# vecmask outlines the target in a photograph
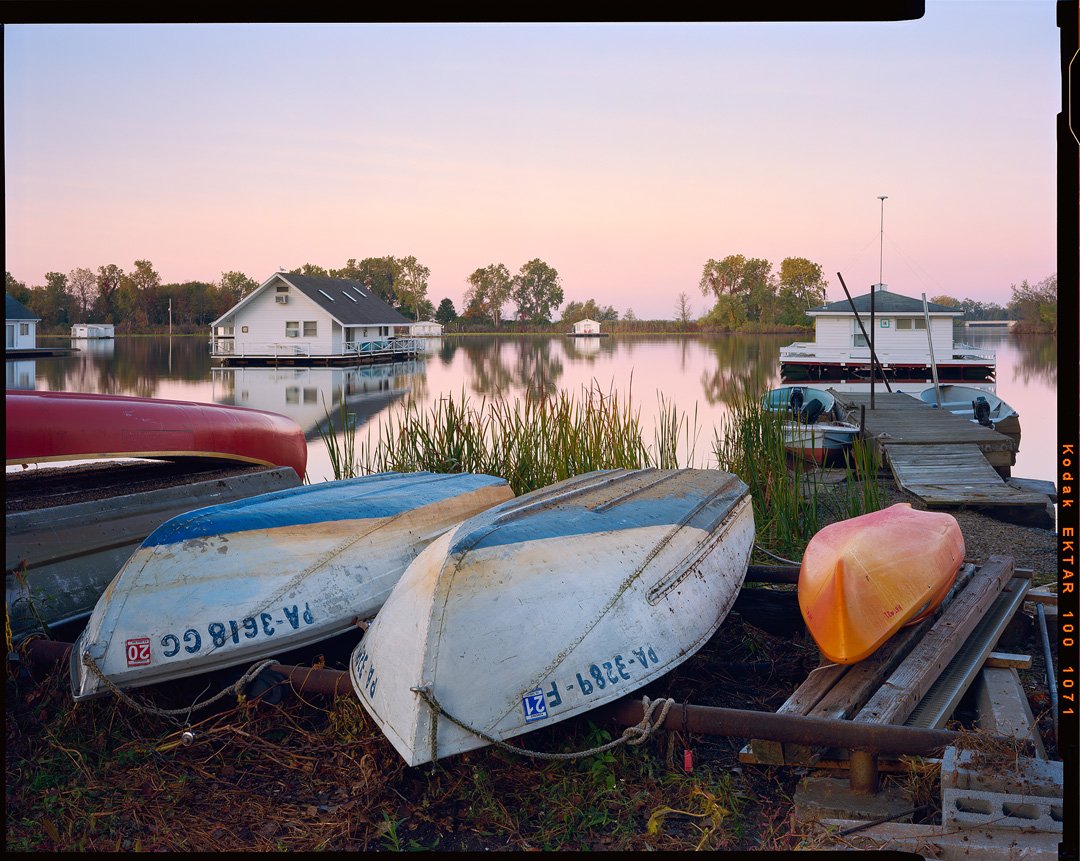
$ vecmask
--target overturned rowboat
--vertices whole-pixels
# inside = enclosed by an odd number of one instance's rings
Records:
[[[462,520],[514,496],[504,479],[474,474],[443,475],[420,473],[388,473],[294,488],[191,511],[167,521],[149,535],[107,587],[73,649],[70,672],[73,696],[77,701],[116,689],[139,687],[247,663],[344,633],[376,613],[407,566],[428,543]]]
[[[749,490],[738,477],[720,470],[605,470],[572,478],[498,506],[463,523],[434,542],[410,565],[350,658],[350,678],[361,703],[409,765],[416,765],[505,740],[596,708],[626,695],[673,669],[699,650],[725,619],[744,580],[755,535]]]
[[[834,663],[851,664],[868,657],[905,625],[914,624],[932,613],[941,604],[951,587],[964,558],[965,543],[956,519],[947,513],[916,510],[908,503],[898,503],[888,508],[831,524],[814,535],[804,551],[798,583],[798,600],[804,621],[823,655]]]

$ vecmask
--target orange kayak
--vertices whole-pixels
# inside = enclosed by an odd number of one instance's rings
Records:
[[[867,658],[903,626],[922,620],[940,605],[953,583],[965,556],[965,543],[956,519],[949,514],[912,509],[910,503],[899,503],[888,508],[829,525],[818,532],[807,545],[802,562],[798,584],[798,598],[802,616],[821,652],[831,661],[845,665]]]

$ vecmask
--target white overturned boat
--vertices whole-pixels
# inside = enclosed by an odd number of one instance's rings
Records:
[[[110,685],[123,690],[255,661],[343,633],[378,610],[407,566],[428,543],[462,520],[514,496],[504,479],[474,474],[439,475],[421,472],[382,474],[287,489],[192,511],[166,521],[146,538],[107,587],[73,649],[70,670],[73,695],[76,701],[104,693]]]
[[[504,503],[459,525],[425,549],[406,571],[350,658],[350,677],[362,704],[409,765],[420,764],[490,744],[484,737],[501,741],[611,703],[666,673],[694,654],[721,625],[742,586],[755,535],[749,490],[737,476],[716,470],[644,470],[599,471],[576,477]]]

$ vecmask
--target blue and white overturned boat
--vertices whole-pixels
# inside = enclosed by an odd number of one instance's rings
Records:
[[[611,703],[670,671],[699,650],[725,619],[744,581],[754,538],[754,523],[748,487],[735,475],[715,470],[644,470],[599,471],[575,477],[504,503],[464,522],[427,547],[406,571],[350,658],[350,678],[363,706],[409,765],[417,765],[504,740]]]
[[[474,474],[441,475],[421,472],[382,474],[287,489],[192,511],[168,520],[150,534],[119,571],[98,602],[72,652],[70,672],[73,695],[76,701],[105,693],[111,685],[123,690],[252,662],[346,632],[376,613],[408,565],[426,545],[460,521],[514,496],[504,479]]]

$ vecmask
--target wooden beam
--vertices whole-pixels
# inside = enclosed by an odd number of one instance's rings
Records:
[[[1014,560],[1010,557],[991,556],[986,565],[977,571],[966,588],[941,615],[931,630],[908,655],[901,665],[885,682],[854,718],[857,723],[903,723],[962,646],[985,612],[1013,575]]]

